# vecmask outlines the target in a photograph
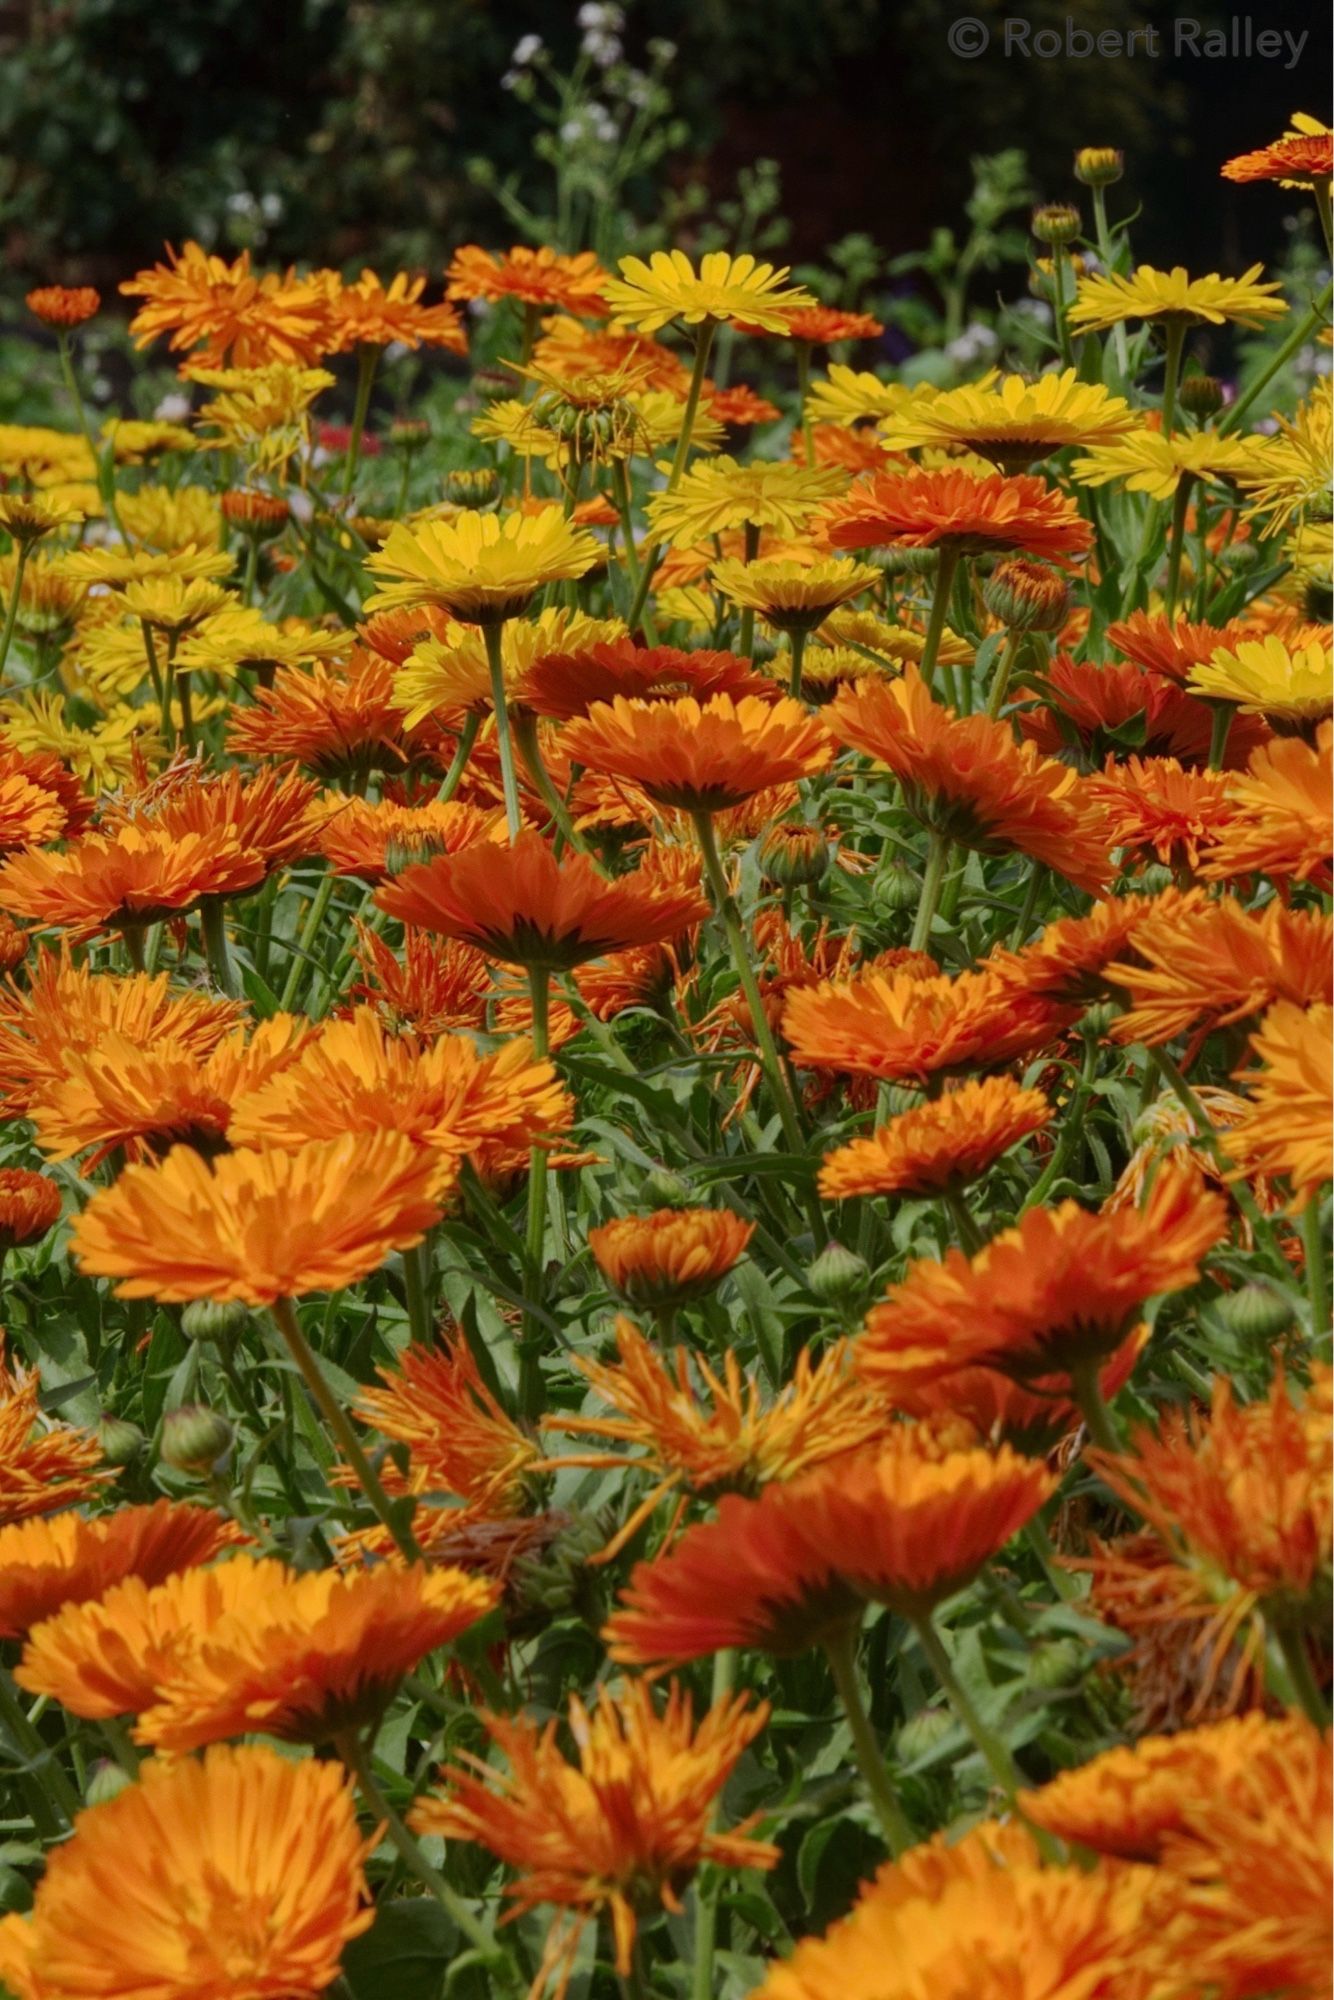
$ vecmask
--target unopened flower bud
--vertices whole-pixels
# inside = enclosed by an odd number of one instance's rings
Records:
[[[1251,1281],[1221,1300],[1218,1311],[1228,1330],[1249,1343],[1259,1343],[1276,1338],[1290,1329],[1295,1318],[1292,1306],[1285,1296],[1264,1283]]]
[[[1070,203],[1046,203],[1033,211],[1031,221],[1032,234],[1041,242],[1054,247],[1065,246],[1077,239],[1081,233],[1082,223],[1078,209]]]
[[[864,1292],[871,1273],[865,1259],[837,1241],[832,1241],[824,1248],[807,1269],[806,1280],[808,1291],[822,1304],[835,1305],[855,1299]]]
[[[1114,1002],[1105,1000],[1090,1006],[1084,1014],[1079,1024],[1079,1031],[1085,1038],[1094,1041],[1102,1041],[1109,1034],[1113,1021],[1117,1019],[1120,1011]]]
[[[1124,172],[1124,154],[1120,149],[1107,147],[1085,147],[1076,150],[1074,157],[1074,176],[1083,184],[1092,187],[1105,187],[1120,180]]]
[[[431,427],[428,421],[422,418],[401,416],[392,420],[388,434],[390,445],[408,452],[414,451],[427,442],[431,435]]]
[[[141,1452],[145,1443],[145,1434],[134,1422],[104,1412],[95,1427],[94,1435],[107,1463],[117,1467],[129,1465]]]
[[[237,1339],[250,1319],[249,1309],[239,1301],[199,1299],[188,1303],[182,1311],[181,1326],[186,1337],[199,1342],[225,1344]]]
[[[1068,580],[1055,568],[1027,558],[1015,557],[999,564],[983,587],[983,598],[987,611],[1009,630],[1048,632],[1060,630],[1069,614],[1070,590]]]
[[[916,1764],[930,1757],[951,1735],[956,1727],[952,1714],[945,1708],[924,1708],[905,1722],[896,1733],[894,1745],[897,1758],[904,1765]]]
[[[646,1174],[640,1188],[640,1196],[643,1202],[657,1208],[689,1208],[695,1202],[695,1195],[687,1179],[671,1168],[659,1165]]]
[[[234,1436],[233,1427],[223,1414],[201,1405],[184,1405],[166,1414],[163,1422],[160,1454],[164,1463],[177,1472],[194,1477],[208,1477],[230,1451]]]
[[[874,885],[873,899],[877,908],[892,915],[916,908],[920,899],[922,886],[920,877],[906,860],[900,857],[892,860],[880,870]]]
[[[758,852],[759,873],[766,884],[783,889],[790,889],[818,882],[827,872],[830,862],[830,849],[822,832],[816,825],[779,825],[772,827],[761,841]]]
[[[349,524],[369,550],[377,550],[383,545],[395,524],[392,518],[359,514],[351,517]]]
[[[938,568],[939,556],[936,548],[920,548],[888,546],[871,551],[874,560],[886,575],[920,576],[933,575]]]
[[[486,510],[494,507],[499,498],[500,487],[499,476],[492,467],[458,469],[447,474],[444,483],[444,498],[459,509]]]
[[[1137,892],[1147,896],[1159,895],[1173,886],[1175,878],[1171,869],[1163,863],[1150,863],[1140,870],[1135,883]]]
[[[422,837],[409,839],[391,838],[385,845],[385,872],[395,878],[406,870],[430,861],[445,853],[446,847],[443,840]]]
[[[92,1807],[109,1802],[134,1781],[128,1772],[118,1763],[112,1760],[106,1759],[95,1762],[86,1780],[84,1796],[86,1806]]]
[[[1053,1691],[1072,1686],[1083,1677],[1089,1658],[1088,1649],[1074,1638],[1066,1637],[1039,1643],[1031,1652],[1027,1663],[1026,1678],[1032,1687]]]
[[[1214,416],[1222,409],[1224,400],[1222,386],[1217,378],[1203,373],[1193,373],[1184,377],[1179,386],[1178,401],[1180,408],[1188,414],[1204,419]]]
[[[263,541],[278,535],[287,524],[290,514],[288,502],[281,497],[262,492],[243,489],[234,489],[222,493],[219,503],[224,519],[241,534]]]

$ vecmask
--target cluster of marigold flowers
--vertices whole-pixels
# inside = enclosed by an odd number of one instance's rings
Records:
[[[16,1762],[4,1782],[46,1855],[27,1909],[0,1918],[0,1980],[20,2000],[150,1992],[159,2000],[323,1993],[399,1879],[437,1902],[489,1991],[562,1990],[594,1956],[629,1996],[679,1989],[683,1935],[694,2000],[724,1991],[725,1883],[762,1902],[822,1808],[779,1785],[777,1692],[821,1686],[847,1722],[843,1791],[884,1862],[824,1932],[750,1958],[764,2000],[1256,2000],[1328,1990],[1332,1417],[1327,1223],[1333,1087],[1329,298],[1290,305],[1258,266],[1236,278],[1139,267],[1105,215],[1121,156],[1078,155],[1079,200],[1035,212],[1032,282],[1051,326],[1047,368],[915,389],[842,359],[884,331],[751,257],[459,250],[433,304],[424,277],[257,272],[191,245],[126,282],[135,339],[179,356],[187,417],[95,422],[80,394],[78,331],[102,309],[95,291],[44,287],[28,303],[57,344],[78,427],[0,426],[0,1107],[0,1246],[9,1333],[0,1394],[0,1716]],[[1063,1770],[966,1647],[1011,1607],[1019,1646],[1044,1606],[1072,1620],[1045,1665],[1097,1699],[1104,1748]],[[1331,134],[1307,117],[1224,173],[1309,194],[1328,229]],[[397,358],[442,349],[462,388],[448,436],[408,416],[366,431]],[[581,1618],[597,1667],[544,1716],[524,1704],[525,1649],[555,1614]],[[1277,363],[1231,394],[1202,366],[1228,329],[1263,330],[1304,375],[1297,407],[1271,410]],[[64,1413],[72,1374],[43,1333],[60,1270],[107,1410],[95,1428]],[[500,342],[507,369],[467,375],[468,315]],[[341,357],[356,401],[342,431],[320,420]],[[149,1436],[134,1424],[166,1356],[173,1386]],[[411,1701],[419,1775],[384,1746]],[[724,353],[796,401],[724,381]]]

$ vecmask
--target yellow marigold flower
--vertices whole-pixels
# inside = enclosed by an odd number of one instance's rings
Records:
[[[176,671],[204,671],[229,679],[241,668],[293,666],[343,655],[348,649],[347,633],[319,631],[302,620],[290,620],[279,626],[266,619],[258,609],[230,602],[207,617],[184,637],[172,661]]]
[[[23,571],[16,629],[28,639],[63,637],[74,624],[86,602],[86,586],[68,575],[63,551],[48,552],[38,550],[29,552]],[[18,566],[18,551],[14,550],[0,558],[0,591],[8,603],[13,590]]]
[[[884,382],[872,372],[857,370],[848,365],[830,362],[824,379],[813,382],[802,413],[814,424],[830,424],[845,428],[882,418],[891,423],[910,400],[911,392],[905,385]]]
[[[882,580],[879,569],[851,558],[833,558],[804,565],[790,561],[723,561],[715,564],[711,575],[715,587],[734,604],[759,611],[768,624],[782,631],[812,631],[839,606]]]
[[[368,558],[367,567],[378,576],[394,579],[367,601],[370,611],[419,604],[435,605],[467,623],[496,624],[519,614],[544,584],[584,576],[599,559],[599,547],[589,532],[573,527],[554,504],[533,515],[514,513],[505,517],[468,511],[449,522],[427,521],[415,529],[396,524],[381,549]]]
[[[799,535],[823,504],[846,489],[847,475],[837,468],[813,468],[782,462],[757,461],[745,466],[725,455],[691,468],[672,491],[650,495],[647,510],[653,536],[680,549],[747,525],[791,537]]]
[[[1236,820],[1225,827],[1201,866],[1201,875],[1215,880],[1255,873],[1311,882],[1328,892],[1334,867],[1334,722],[1319,723],[1314,747],[1299,737],[1278,737],[1252,754],[1246,773],[1230,775],[1227,793],[1237,812]]]
[[[162,574],[119,586],[120,599],[128,613],[170,638],[183,635],[234,601],[230,593],[211,580]]]
[[[1263,640],[1241,641],[1232,649],[1218,648],[1207,665],[1194,666],[1187,685],[1192,692],[1211,699],[1234,702],[1246,713],[1259,713],[1282,733],[1303,733],[1329,718],[1334,707],[1334,660],[1328,640],[1313,639],[1303,645],[1290,644],[1272,634]]]
[[[1004,1076],[964,1082],[955,1090],[899,1115],[890,1123],[825,1155],[818,1186],[826,1199],[838,1200],[860,1195],[900,1194],[923,1197],[943,1191],[958,1191],[983,1174],[1003,1154],[1049,1122],[1052,1108],[1041,1092],[1024,1088]]]
[[[1331,508],[1331,468],[1334,463],[1334,384],[1328,376],[1319,379],[1291,421],[1277,416],[1278,435],[1265,440],[1255,465],[1237,472],[1236,478],[1252,501],[1244,518],[1269,517],[1263,533],[1268,537],[1290,526],[1298,514],[1314,513],[1320,545],[1328,562],[1330,536],[1326,530]]]
[[[676,443],[681,434],[686,408],[684,396],[669,388],[640,388],[630,390],[624,399],[635,419],[629,441],[631,453],[652,454]],[[727,437],[727,426],[713,406],[702,404],[696,411],[691,430],[691,451],[714,453]]]
[[[0,1923],[0,1977],[19,2000],[69,2000],[88,1991],[153,1993],[156,2000],[232,2000],[235,1995],[320,1994],[337,1978],[343,1948],[373,1922],[363,1864],[371,1845],[360,1838],[353,1795],[339,1764],[292,1760],[264,1747],[216,1747],[202,1760],[152,1760],[137,1783],[77,1817],[72,1840],[51,1853],[29,1917],[10,1915]]]
[[[786,697],[773,702],[748,695],[736,699],[724,692],[701,702],[690,695],[674,701],[629,700],[619,696],[566,725],[560,739],[568,754],[594,771],[637,783],[654,802],[692,812],[722,812],[769,788],[824,770],[833,758],[833,743],[828,733],[801,703]]]
[[[128,537],[151,549],[169,551],[192,545],[202,548],[219,543],[223,517],[215,494],[200,486],[181,486],[174,491],[160,486],[144,486],[136,493],[118,496],[117,513]]]
[[[925,633],[911,627],[887,621],[870,612],[844,608],[831,614],[821,635],[822,643],[864,649],[883,656],[887,665],[920,664],[925,648]],[[947,626],[942,629],[936,657],[939,665],[952,666],[971,664],[975,648]]]
[[[232,554],[213,548],[188,545],[168,551],[163,550],[111,548],[81,549],[72,553],[65,561],[65,574],[85,584],[104,584],[116,589],[157,579],[175,578],[183,581],[217,578],[230,574],[234,566]]]
[[[1290,1002],[1279,1002],[1267,1012],[1251,1040],[1251,1057],[1261,1065],[1259,1072],[1247,1066],[1236,1074],[1248,1100],[1248,1110],[1229,1132],[1225,1142],[1227,1153],[1248,1175],[1284,1178],[1294,1190],[1294,1206],[1303,1210],[1334,1174],[1334,1008],[1321,1002],[1304,1009]]]
[[[815,298],[801,287],[784,285],[790,269],[759,262],[748,253],[733,257],[722,250],[705,254],[696,268],[681,250],[654,252],[647,262],[632,256],[619,260],[620,279],[607,279],[604,288],[613,328],[629,328],[652,334],[677,319],[691,326],[706,321],[743,320],[766,331],[784,332],[793,312],[815,305]]]
[[[1128,492],[1142,492],[1159,501],[1171,501],[1182,478],[1235,481],[1263,464],[1268,440],[1247,436],[1225,436],[1213,431],[1175,432],[1170,436],[1146,428],[1096,448],[1073,461],[1073,474],[1081,484],[1098,487],[1121,480]]]
[[[377,1720],[406,1672],[428,1653],[450,1643],[497,1604],[497,1585],[454,1568],[427,1569],[386,1562],[370,1569],[295,1573],[280,1563],[241,1556],[231,1559],[241,1573],[229,1581],[227,1609],[172,1658],[153,1704],[141,1711],[136,1739],[177,1753],[255,1729],[293,1741],[322,1742]]]
[[[663,1209],[644,1216],[624,1216],[588,1230],[588,1245],[597,1267],[611,1288],[630,1305],[673,1305],[713,1289],[744,1254],[754,1228],[729,1210]]]
[[[949,391],[920,391],[879,426],[888,450],[910,450],[925,446],[959,446],[975,453],[1007,472],[1022,472],[1032,463],[1068,447],[1099,445],[1130,432],[1138,420],[1123,398],[1113,396],[1099,384],[1082,383],[1073,368],[1059,373],[1045,373],[1032,382],[1017,374],[1004,375],[991,389],[968,385]]]
[[[331,335],[325,287],[317,280],[284,279],[275,274],[252,275],[248,250],[230,264],[190,240],[179,253],[167,246],[167,262],[142,271],[119,285],[121,293],[144,300],[129,327],[141,349],[166,332],[173,353],[197,349],[196,362],[216,369],[230,360],[240,368],[278,364],[308,365],[327,350]]]
[[[93,455],[81,434],[58,431],[50,427],[0,424],[0,475],[41,487],[72,481],[96,480],[97,468]]]
[[[86,730],[68,721],[61,696],[28,690],[24,695],[0,706],[0,718],[7,741],[19,750],[57,755],[92,791],[102,792],[135,775],[140,740],[155,727],[156,716],[151,710],[118,707]]]
[[[1273,295],[1281,290],[1277,281],[1259,282],[1263,266],[1257,263],[1235,280],[1216,274],[1192,280],[1180,265],[1167,272],[1142,264],[1129,275],[1112,274],[1081,277],[1068,316],[1073,331],[1102,331],[1126,320],[1142,320],[1190,325],[1235,323],[1255,327],[1288,311],[1285,301]]]
[[[82,510],[47,493],[38,492],[31,495],[0,493],[0,530],[21,546],[29,546],[61,528],[83,520]]]
[[[183,424],[160,420],[138,420],[110,418],[101,426],[102,436],[112,445],[114,462],[119,465],[142,465],[170,453],[188,453],[197,449],[194,434]],[[118,496],[118,511],[124,521],[123,502],[158,489],[144,488],[139,496],[124,495]],[[193,493],[198,489],[186,488],[181,493]]]
[[[288,1151],[232,1151],[209,1165],[190,1147],[175,1146],[160,1167],[128,1166],[113,1186],[98,1191],[75,1224],[71,1247],[81,1270],[116,1279],[118,1295],[182,1302],[197,1298],[235,1299],[255,1307],[314,1290],[339,1290],[376,1270],[392,1250],[411,1247],[434,1223],[456,1166],[448,1158],[414,1145],[398,1132],[353,1135]]]
[[[726,1833],[713,1826],[715,1807],[738,1760],[765,1727],[769,1709],[742,1696],[722,1698],[695,1724],[690,1698],[673,1684],[661,1715],[646,1683],[637,1680],[617,1696],[603,1688],[591,1712],[571,1696],[568,1722],[578,1761],[561,1752],[555,1719],[543,1726],[525,1718],[482,1712],[481,1721],[509,1766],[502,1772],[474,1755],[441,1771],[442,1795],[425,1797],[412,1809],[411,1824],[418,1833],[478,1842],[517,1872],[507,1891],[519,1913],[552,1903],[562,1912],[550,1930],[533,1991],[555,1976],[564,1991],[585,1924],[606,1914],[611,1918],[616,1966],[627,1979],[633,1963],[638,1921],[647,1904],[680,1913],[682,1890],[705,1862],[727,1869],[772,1867],[779,1850],[747,1836],[753,1819]]]

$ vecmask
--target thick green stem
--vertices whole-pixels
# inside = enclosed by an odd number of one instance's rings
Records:
[[[207,961],[215,983],[223,994],[232,999],[241,997],[241,990],[230,955],[228,943],[224,900],[217,896],[207,896],[200,905],[200,917]]]
[[[535,1306],[539,1305],[543,1286],[547,1204],[548,1159],[546,1149],[536,1145],[530,1150],[525,1233],[526,1288]],[[542,1398],[542,1381],[540,1366],[541,1320],[535,1312],[525,1314],[521,1337],[519,1397],[521,1415],[530,1419],[538,1414]],[[529,973],[533,1049],[538,1059],[545,1059],[549,1053],[550,974],[545,967],[533,967]]]
[[[696,1915],[691,2000],[713,2000],[714,1980],[714,1961],[717,1926],[717,1890],[706,1895],[698,1880],[695,1887]],[[714,1656],[711,1707],[728,1698],[735,1684],[737,1654],[734,1648],[723,1648]],[[717,1823],[719,1801],[715,1800],[710,1816],[710,1827]]]
[[[500,763],[508,833],[511,844],[516,842],[523,827],[505,687],[503,656],[502,625],[489,623],[482,628],[489,666],[493,709]]]
[[[970,1257],[976,1255],[984,1246],[984,1239],[968,1208],[964,1197],[959,1191],[951,1189],[945,1193],[945,1203],[963,1251]]]
[[[808,635],[804,629],[792,630],[788,635],[791,661],[789,687],[789,695],[795,699],[800,699],[802,694],[802,673],[804,653]]]
[[[567,805],[554,784],[542,755],[537,716],[529,710],[519,709],[511,718],[513,735],[533,784],[549,813],[555,830],[557,853],[562,844],[582,853],[587,853],[587,844],[574,826]]]
[[[856,1659],[857,1627],[850,1625],[825,1641],[825,1650],[842,1707],[848,1722],[858,1768],[869,1794],[891,1855],[896,1858],[913,1845],[914,1835],[889,1778],[883,1754],[861,1696]]]
[[[1329,284],[1288,338],[1256,377],[1243,391],[1227,411],[1217,427],[1220,431],[1229,431],[1237,426],[1254,401],[1297,353],[1325,326],[1334,297],[1334,284]]]
[[[1285,1625],[1277,1629],[1275,1635],[1296,1701],[1307,1716],[1322,1731],[1328,1728],[1330,1720],[1329,1705],[1315,1678],[1305,1637],[1301,1631]]]
[[[1095,228],[1095,238],[1103,268],[1110,273],[1114,268],[1114,252],[1107,214],[1105,187],[1095,186],[1091,189]],[[1113,340],[1118,374],[1123,384],[1128,372],[1128,356],[1127,335],[1124,322],[1117,322],[1113,329]]]
[[[1069,1370],[1074,1397],[1080,1409],[1091,1440],[1101,1451],[1117,1455],[1122,1448],[1113,1420],[1102,1393],[1100,1375],[1102,1370],[1097,1356],[1075,1362]]]
[[[926,951],[938,904],[952,845],[948,837],[934,830],[930,836],[925,873],[909,947],[915,951]]]
[[[1306,1271],[1306,1279],[1311,1311],[1311,1334],[1314,1341],[1323,1343],[1329,1334],[1331,1326],[1331,1303],[1326,1234],[1323,1223],[1321,1205],[1318,1194],[1313,1194],[1303,1215],[1301,1231]]]
[[[1186,329],[1185,321],[1169,320],[1167,324],[1162,407],[1162,434],[1170,438],[1175,425],[1177,394]]]
[[[940,544],[935,586],[919,670],[923,682],[929,687],[932,681],[956,572],[961,560],[961,554],[956,544],[947,541]]]
[[[1066,313],[1066,298],[1065,275],[1067,256],[1064,246],[1060,244],[1053,244],[1052,251],[1053,313],[1058,345],[1063,366],[1068,367],[1074,365]]]
[[[4,627],[0,637],[0,675],[3,674],[17,621],[21,598],[24,573],[33,544],[25,539],[18,546],[13,585],[6,612]]]
[[[1178,479],[1173,505],[1165,596],[1166,617],[1170,620],[1175,616],[1181,567],[1186,537],[1186,524],[1193,481],[1193,475],[1185,474]]]
[[[1024,1782],[1006,1746],[984,1722],[956,1674],[945,1647],[929,1615],[912,1620],[922,1648],[957,1718],[972,1740],[996,1782],[1012,1804]]]
[[[143,973],[146,969],[145,960],[143,926],[126,921],[120,927],[120,931],[132,969],[135,973]]]
[[[369,409],[372,388],[380,356],[379,347],[362,343],[358,349],[358,374],[351,429],[345,461],[341,492],[344,502],[350,497],[360,462],[363,433]]]
[[[476,738],[480,724],[480,717],[475,713],[469,712],[465,717],[462,728],[457,738],[454,753],[437,795],[438,802],[445,803],[452,799],[465,772]]]
[[[247,550],[243,575],[242,604],[250,607],[253,603],[258,571],[259,537],[251,532],[247,537]]]
[[[1000,716],[1006,697],[1024,635],[1019,629],[1013,629],[1008,632],[989,693],[985,712],[989,719],[995,720]]]
[[[280,1001],[280,1010],[288,1013],[293,1007],[302,975],[330,904],[337,878],[331,866],[322,878],[312,901],[295,950],[292,956]]]
[[[675,491],[686,470],[694,427],[717,325],[712,319],[705,319],[697,330],[694,362],[682,417],[681,427],[666,489],[669,493]],[[641,616],[661,554],[661,544],[655,543],[646,552],[627,623],[631,633],[635,630]]]
[[[370,1505],[407,1561],[421,1561],[421,1553],[410,1528],[398,1517],[347,1416],[333,1392],[315,1354],[300,1329],[292,1300],[278,1297],[271,1306],[272,1317],[283,1342],[325,1420],[342,1455],[354,1472]]]
[[[1209,769],[1217,771],[1222,769],[1235,711],[1231,703],[1219,702],[1213,706],[1209,755]]]

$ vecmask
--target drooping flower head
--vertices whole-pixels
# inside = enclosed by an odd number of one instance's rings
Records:
[[[588,1243],[596,1265],[613,1290],[630,1305],[671,1305],[713,1289],[744,1253],[755,1227],[727,1209],[662,1209],[645,1216],[625,1216],[588,1230]]]

